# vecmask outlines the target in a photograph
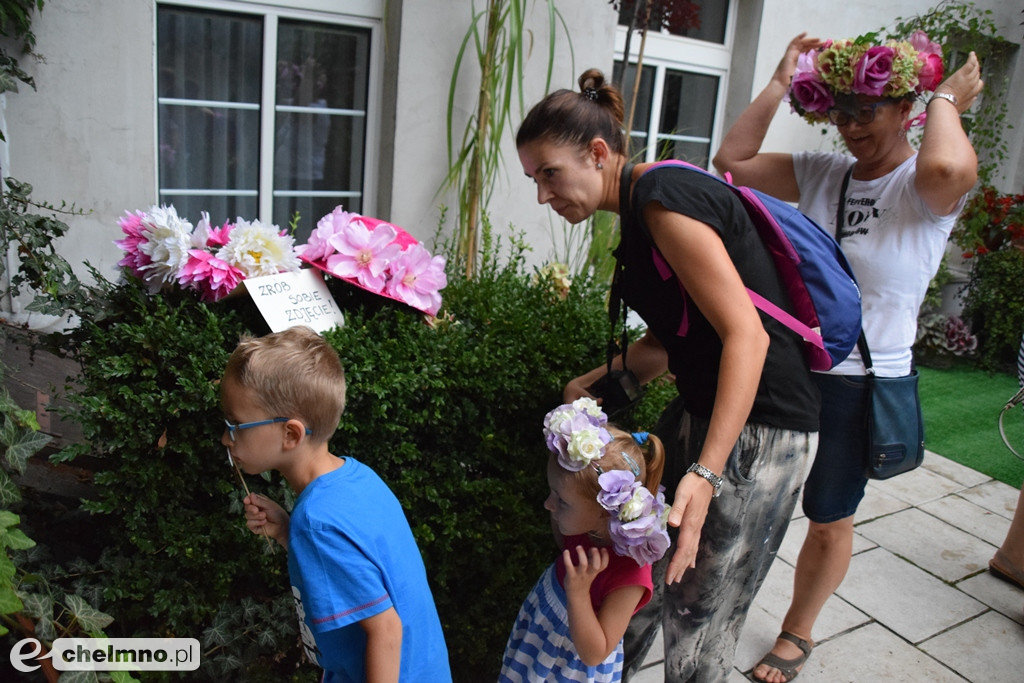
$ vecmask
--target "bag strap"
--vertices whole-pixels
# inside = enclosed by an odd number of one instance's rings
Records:
[[[755,307],[801,337],[804,341],[824,351],[825,341],[819,329],[814,329],[749,287],[744,287]],[[697,172],[717,180],[723,180],[705,169],[685,161],[670,159],[651,163],[644,172],[645,174],[665,166],[672,166]],[[771,213],[754,193],[747,188],[732,186],[746,209],[756,209],[763,214],[771,217]],[[732,185],[731,174],[726,172],[724,182]],[[671,273],[670,268],[665,264],[665,268]],[[656,260],[656,267],[660,265]],[[655,252],[657,258],[659,252]]]
[[[853,165],[851,165],[844,175],[841,185],[836,217],[836,241],[841,244],[843,228],[845,227],[845,210],[847,190],[853,171]],[[874,376],[874,371],[869,349],[862,327],[858,338],[857,345],[861,355],[862,361],[865,367],[866,374],[870,376]]]
[[[626,355],[628,346],[627,313],[627,308],[621,294],[621,279],[623,267],[622,258],[616,258],[616,264],[613,275],[609,299],[608,310],[610,325],[610,332],[607,350],[607,371],[611,372],[613,358],[621,345],[622,367],[626,369]],[[627,162],[623,167],[620,178],[619,206],[620,224],[620,245],[626,237],[626,217],[629,212],[631,183],[634,164]],[[622,320],[620,340],[616,340],[618,320],[621,314]]]

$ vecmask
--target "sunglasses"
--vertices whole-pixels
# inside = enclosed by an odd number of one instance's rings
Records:
[[[269,424],[286,422],[293,418],[281,417],[245,423],[234,424],[224,418],[224,422],[228,431],[230,440],[233,442],[235,441],[235,432],[241,430],[248,429]],[[306,436],[313,433],[311,428],[307,427],[305,429]]]
[[[860,125],[865,125],[870,123],[875,119],[876,109],[880,106],[891,104],[887,101],[883,100],[875,103],[863,105],[854,110],[839,109],[835,108],[828,110],[827,115],[830,122],[837,126],[844,126],[853,121]]]

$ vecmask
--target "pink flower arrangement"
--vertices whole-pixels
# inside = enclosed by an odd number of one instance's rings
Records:
[[[117,222],[125,237],[114,242],[125,254],[117,265],[144,282],[152,295],[171,283],[198,293],[203,301],[217,301],[228,295],[247,278],[298,271],[304,262],[374,293],[399,301],[433,316],[439,311],[441,304],[440,290],[446,286],[445,258],[433,255],[406,231],[389,223],[342,210],[340,206],[320,220],[306,244],[296,246],[291,235],[275,226],[240,218],[213,228],[205,211],[194,229],[188,221],[179,217],[173,206],[153,206],[147,211],[128,212]]]
[[[203,301],[217,301],[230,293],[246,278],[298,270],[301,265],[295,250],[293,237],[274,226],[238,218],[235,224],[225,222],[220,228],[211,228],[206,212],[195,228],[186,220],[180,218],[173,206],[153,206],[147,211],[128,212],[118,222],[126,238],[114,242],[125,253],[118,265],[145,282],[150,293],[155,293],[168,284],[175,283],[185,289],[197,291]]]
[[[441,301],[440,290],[446,286],[445,259],[440,256],[434,256],[403,229],[381,220],[344,211],[340,205],[320,220],[307,243],[296,248],[301,260],[330,274],[377,294],[399,301],[433,316],[440,310]]]
[[[860,95],[897,98],[934,90],[942,80],[943,66],[941,46],[933,42],[921,31],[917,31],[905,41],[890,40],[883,44],[875,44],[876,34],[868,34],[852,39],[828,41],[820,47],[802,54],[799,58],[787,97],[793,110],[812,123],[824,123],[837,95]]]

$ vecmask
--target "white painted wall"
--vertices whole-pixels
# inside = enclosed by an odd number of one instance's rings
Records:
[[[447,171],[446,117],[447,99],[457,53],[470,21],[471,3],[446,0],[415,0],[403,3],[397,115],[394,189],[390,219],[420,238],[431,238],[437,228],[441,204],[449,206],[448,227],[454,226],[456,201],[452,194],[436,196]],[[562,26],[558,26],[552,88],[575,88],[576,77],[593,65],[611,74],[615,15],[607,3],[590,0],[558,0],[557,6],[571,34],[568,38]],[[527,241],[534,247],[533,260],[547,260],[552,244],[551,229],[561,230],[562,220],[547,208],[537,206],[533,183],[524,177],[510,132],[504,146],[505,167],[493,190],[489,214],[496,231],[505,235],[509,224],[527,232]],[[531,11],[527,21],[533,44],[526,62],[525,103],[526,110],[542,98],[549,45],[546,2],[538,0],[527,4]],[[453,127],[458,144],[476,102],[479,74],[474,55],[467,53],[459,79],[457,120]],[[514,126],[526,115],[515,107]]]
[[[85,260],[111,275],[121,253],[111,243],[121,235],[115,221],[125,210],[149,206],[156,198],[154,62],[155,4],[152,0],[66,0],[46,4],[32,23],[43,62],[23,57],[20,65],[37,80],[38,92],[26,87],[7,96],[5,112],[10,174],[33,185],[36,200],[72,202],[88,214],[64,219],[73,229],[60,248],[83,276]],[[455,205],[451,196],[437,196],[447,167],[445,114],[449,84],[459,45],[468,27],[472,3],[465,0],[387,0],[383,53],[394,105],[384,107],[384,116],[393,116],[393,134],[375,150],[383,170],[380,191],[383,215],[426,241],[435,235],[441,204]],[[801,30],[823,37],[844,37],[871,30],[900,16],[909,16],[931,5],[931,0],[865,0],[855,3],[794,2],[790,0],[739,0],[739,11],[761,16],[754,59],[735,65],[731,83],[752,82],[749,92],[732,98],[749,101],[766,83],[791,37]],[[574,88],[577,75],[592,65],[611,73],[616,17],[605,0],[556,0],[566,29],[559,25],[552,87]],[[534,264],[548,259],[565,226],[548,208],[537,206],[533,184],[522,175],[510,132],[505,145],[505,173],[496,182],[489,216],[500,235],[510,224],[526,232]],[[534,45],[528,57],[525,102],[527,109],[542,97],[548,42],[546,2],[530,1],[528,23]],[[781,110],[770,128],[765,149],[781,151],[831,147],[831,143],[797,117]],[[1009,133],[1006,189],[1024,187],[1023,125]],[[1008,40],[1023,41],[1020,10],[998,0],[979,0],[978,5],[991,7]],[[460,80],[458,134],[475,103],[476,72],[468,63]],[[1018,54],[1009,113],[1024,111],[1024,55]],[[36,328],[47,323],[36,316],[28,321]],[[9,310],[12,302],[0,302],[0,310]]]
[[[62,219],[72,228],[59,249],[84,277],[86,260],[112,277],[121,253],[110,243],[120,235],[115,222],[125,209],[152,205],[156,191],[154,63],[154,3],[144,0],[66,0],[45,4],[43,12],[34,14],[32,29],[37,38],[36,51],[46,59],[42,63],[28,55],[18,59],[23,69],[35,78],[37,91],[21,84],[18,93],[7,95],[6,122],[10,167],[4,172],[34,186],[33,199],[55,203],[72,202],[87,214]],[[27,317],[33,327],[47,322],[37,314]],[[14,302],[15,319],[23,319],[18,314],[19,304]],[[16,45],[10,54],[18,56]]]

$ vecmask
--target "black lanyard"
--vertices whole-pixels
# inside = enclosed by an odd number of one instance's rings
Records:
[[[853,166],[852,164],[845,174],[840,189],[839,204],[837,208],[836,223],[836,237],[837,243],[841,243],[843,229],[845,226],[845,210],[847,189],[853,172]],[[862,327],[857,344],[867,374],[873,374],[873,365],[865,336]]]

